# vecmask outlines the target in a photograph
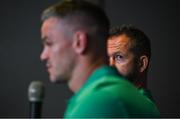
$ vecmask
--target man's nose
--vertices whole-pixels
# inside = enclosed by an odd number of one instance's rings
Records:
[[[115,62],[112,56],[111,58],[110,56],[109,61],[109,65],[111,66],[115,66]]]
[[[47,59],[48,57],[48,52],[46,48],[44,48],[40,56],[41,61],[43,61]]]

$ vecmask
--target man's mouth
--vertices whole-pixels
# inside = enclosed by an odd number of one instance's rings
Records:
[[[52,68],[52,64],[51,66],[50,63],[47,63],[46,66],[48,72],[50,73],[50,69]]]

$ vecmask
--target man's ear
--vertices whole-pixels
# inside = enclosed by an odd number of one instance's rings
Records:
[[[148,67],[148,65],[149,61],[147,56],[146,55],[142,55],[139,60],[140,62],[139,66],[139,70],[140,72],[144,72]]]
[[[87,42],[88,38],[87,40],[87,34],[84,32],[79,31],[74,34],[73,43],[73,47],[76,53],[81,54],[83,54],[87,48]]]

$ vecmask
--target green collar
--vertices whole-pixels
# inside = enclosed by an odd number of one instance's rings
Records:
[[[69,101],[71,101],[75,99],[80,93],[81,95],[82,90],[83,92],[84,90],[87,86],[91,84],[95,81],[99,79],[101,77],[105,75],[115,75],[119,76],[120,75],[116,69],[116,68],[108,66],[109,65],[104,65],[98,68],[94,71],[93,72],[89,77],[85,83],[79,90],[79,91],[76,92]]]
[[[94,71],[87,80],[83,87],[82,88],[87,86],[88,85],[92,84],[92,83],[101,77],[105,75],[115,75],[119,76],[120,75],[116,69],[116,68],[105,65],[102,66]]]

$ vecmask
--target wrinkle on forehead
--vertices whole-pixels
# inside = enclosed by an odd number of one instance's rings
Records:
[[[115,36],[109,39],[108,42],[108,52],[109,56],[110,56],[116,53],[125,53],[129,51],[131,44],[129,41],[129,38],[127,36],[123,35],[119,36]]]

